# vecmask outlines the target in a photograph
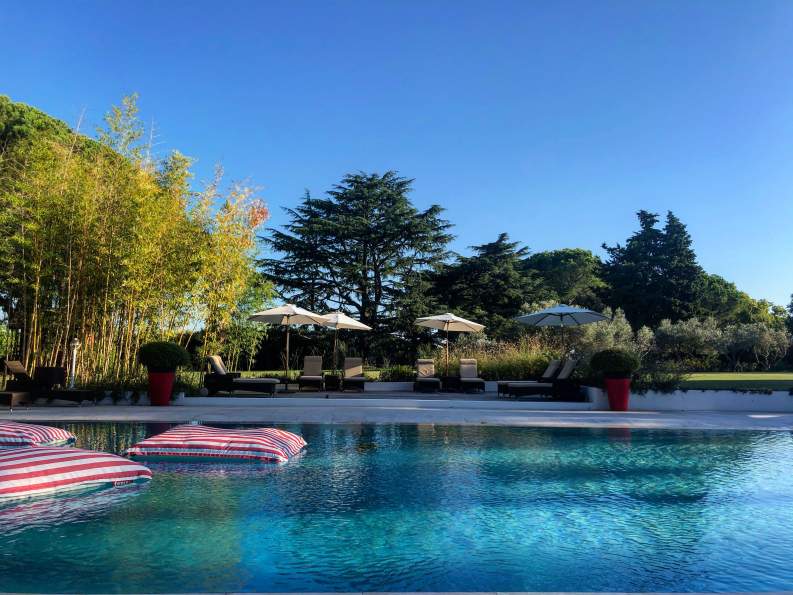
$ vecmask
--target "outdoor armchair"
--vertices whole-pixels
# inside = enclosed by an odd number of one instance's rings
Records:
[[[344,373],[342,383],[342,390],[353,389],[357,389],[364,392],[366,379],[363,372],[363,363],[362,358],[352,357],[345,357],[344,362]]]
[[[306,386],[320,390],[324,390],[324,378],[322,370],[322,356],[306,356],[304,359],[304,366],[302,374],[298,379],[299,390]]]
[[[477,363],[477,359],[460,359],[459,376],[460,387],[464,392],[468,390],[485,391],[485,381],[478,377]]]
[[[435,368],[433,359],[419,359],[417,362],[417,375],[414,384],[414,391],[419,392],[435,392],[441,388],[441,380],[435,377]]]
[[[265,393],[274,395],[276,388],[279,383],[278,379],[272,378],[241,378],[240,372],[229,372],[223,362],[219,355],[211,355],[206,359],[210,370],[204,377],[204,385],[211,396],[220,391],[228,392],[232,393],[236,390]]]

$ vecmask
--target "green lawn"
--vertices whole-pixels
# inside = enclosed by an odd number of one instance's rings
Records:
[[[793,372],[772,372],[762,373],[754,372],[750,373],[697,373],[688,375],[680,386],[685,389],[701,389],[706,390],[725,389],[748,390],[788,390],[793,389]]]

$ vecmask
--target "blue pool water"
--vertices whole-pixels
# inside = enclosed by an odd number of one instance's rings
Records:
[[[283,466],[160,463],[151,465],[155,475],[149,486],[25,503],[0,509],[0,591],[30,592],[341,591],[753,591],[791,589],[793,579],[793,438],[786,432],[726,432],[535,429],[391,425],[285,425],[304,436],[310,445],[303,455]],[[119,452],[136,439],[167,429],[167,425],[73,424],[66,426],[78,435],[78,446]]]

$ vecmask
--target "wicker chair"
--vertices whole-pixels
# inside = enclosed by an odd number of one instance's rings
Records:
[[[228,371],[219,355],[208,356],[207,361],[210,370],[204,377],[204,385],[212,396],[220,391],[233,393],[238,390],[262,393],[268,393],[273,397],[279,382],[276,378],[241,378],[241,373]]]

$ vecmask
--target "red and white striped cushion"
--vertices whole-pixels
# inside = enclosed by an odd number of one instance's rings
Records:
[[[306,444],[302,437],[289,432],[272,428],[238,429],[226,429],[195,425],[179,425],[161,434],[142,440],[128,450],[127,454],[132,457],[159,458],[177,457],[234,459],[284,463],[292,456],[298,453]]]
[[[30,447],[0,451],[0,499],[36,496],[53,492],[97,487],[116,486],[151,479],[151,471],[145,466],[116,455],[73,448]]]
[[[26,424],[8,421],[0,421],[0,448],[14,448],[36,446],[62,446],[74,443],[76,439],[74,435],[64,429],[32,424]]]

